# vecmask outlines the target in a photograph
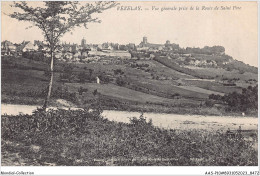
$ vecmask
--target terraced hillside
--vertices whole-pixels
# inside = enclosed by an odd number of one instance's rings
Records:
[[[245,87],[257,85],[257,73],[248,66],[241,64],[236,67],[236,62],[232,62],[232,70],[225,68],[227,66],[209,67],[200,67],[180,64],[176,60],[165,57],[160,57],[141,59],[128,59],[112,58],[104,58],[91,62],[77,62],[71,63],[56,61],[55,65],[56,71],[55,70],[54,86],[51,103],[55,105],[55,99],[65,99],[72,102],[79,107],[89,106],[98,100],[105,109],[114,109],[141,110],[139,109],[152,111],[158,109],[167,109],[167,111],[183,111],[190,108],[203,108],[210,95],[213,94],[222,96],[235,91],[239,93]],[[16,104],[41,104],[44,100],[48,84],[48,64],[45,62],[32,60],[21,57],[2,57],[2,102]],[[96,77],[99,77],[101,84],[96,84]]]

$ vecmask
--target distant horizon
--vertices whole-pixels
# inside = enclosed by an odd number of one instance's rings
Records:
[[[86,44],[90,44],[97,45],[106,43],[121,44],[119,45],[135,44],[136,46],[138,45],[142,42],[142,38],[139,43],[135,43],[131,42],[122,43],[107,41],[99,43],[88,43],[86,39]],[[2,41],[0,42],[9,41],[13,44],[21,44],[23,42],[31,42],[33,43],[35,41],[39,41],[44,42],[44,40],[40,40],[36,39],[34,40],[24,40],[20,42],[15,42],[8,40],[0,40]],[[180,48],[184,48],[184,49],[188,47],[195,48],[202,48],[207,46],[211,47],[216,46],[222,46],[220,45],[214,45],[208,46],[210,45],[206,45],[202,47],[191,46],[181,47],[180,45]],[[81,45],[81,42],[83,38],[78,42],[74,42],[60,41],[60,43],[75,44]],[[147,42],[151,44],[154,44],[163,45],[167,43],[165,42],[169,40],[167,40],[163,43],[157,43],[151,42],[150,43],[149,38]],[[179,43],[177,43],[171,42],[169,39],[170,43],[171,44],[175,44],[179,45]]]
[[[235,59],[256,67],[258,66],[258,45],[257,14],[257,3],[253,2],[239,2],[242,10],[234,11],[185,11],[179,12],[167,11],[163,12],[151,11],[121,11],[116,8],[110,9],[103,13],[95,15],[103,21],[100,23],[92,23],[88,25],[88,29],[82,28],[77,28],[72,33],[66,33],[61,40],[63,42],[79,44],[84,36],[87,43],[92,44],[112,43],[125,44],[133,43],[137,45],[141,42],[143,35],[147,37],[149,43],[160,44],[164,44],[168,39],[172,43],[179,44],[180,48],[193,47],[203,48],[205,46],[224,46],[226,54],[231,56]],[[31,24],[27,22],[20,22],[3,14],[12,12],[13,8],[9,7],[10,2],[1,2],[2,8],[2,26],[1,41],[8,40],[15,43],[20,43],[24,40],[33,42],[35,40],[43,41],[43,37],[40,30],[35,27],[25,30]],[[237,5],[237,2],[120,2],[120,5],[133,6],[139,6],[151,8],[153,6],[163,7],[170,6],[222,6],[228,6]],[[27,2],[31,4],[36,2]]]
[[[105,43],[110,43],[122,45],[132,44],[130,43],[123,44],[111,42],[107,41],[108,42],[98,43],[87,43],[85,44],[99,45]],[[61,41],[61,43],[71,44],[72,45],[74,44],[81,45],[81,41],[78,43],[72,43],[68,42],[64,41],[66,42]],[[148,43],[153,44],[163,45],[166,43],[159,44],[161,43],[152,43],[148,41]],[[242,62],[251,66],[259,68],[258,67],[258,65],[254,66],[256,65],[251,65],[242,61]],[[11,40],[10,42],[14,44],[19,44],[23,42],[17,43],[13,43]],[[218,46],[222,46],[220,45],[215,45],[211,46],[208,47]],[[234,58],[230,55],[228,56],[230,56],[234,59],[238,61],[241,61]],[[184,49],[186,48],[190,46],[188,46],[186,47],[179,47]],[[179,43],[174,43],[170,42],[170,44],[177,44]],[[202,47],[193,47],[196,48],[204,48]],[[136,46],[140,44],[132,43],[136,45]],[[35,41],[33,40],[34,41],[28,41],[33,43]],[[38,39],[37,41],[39,41]],[[2,40],[1,42],[3,42]],[[26,42],[28,42],[27,40]],[[191,48],[193,48],[192,46]],[[225,53],[226,55],[226,52]]]

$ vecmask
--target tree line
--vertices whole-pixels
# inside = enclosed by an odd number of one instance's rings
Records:
[[[257,85],[255,86],[248,86],[248,88],[244,88],[242,89],[242,93],[234,92],[227,94],[223,95],[225,96],[217,95],[213,94],[209,95],[209,99],[215,100],[226,104],[227,106],[226,110],[230,111],[245,112],[243,111],[253,110],[257,110],[258,106],[258,87]]]

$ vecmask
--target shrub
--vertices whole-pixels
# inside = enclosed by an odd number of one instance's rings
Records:
[[[47,112],[39,110],[35,111],[33,115],[3,116],[1,122],[2,152],[9,151],[19,151],[19,155],[24,159],[39,163],[43,166],[46,162],[58,165],[104,165],[113,158],[112,164],[121,165],[185,165],[218,166],[257,165],[257,152],[252,147],[253,142],[247,141],[242,137],[238,135],[229,135],[225,133],[218,133],[199,130],[167,130],[158,128],[153,126],[151,121],[147,123],[142,114],[139,118],[131,118],[129,125],[124,123],[109,121],[101,116],[102,109],[98,108],[94,108],[90,113],[90,109],[72,111],[70,110],[48,110]],[[18,142],[19,145],[10,146],[6,141]],[[39,146],[37,151],[27,150],[32,146]],[[140,158],[146,158],[142,161]],[[124,161],[120,161],[121,157]]]
[[[79,81],[82,83],[83,83],[87,80],[85,79],[89,76],[85,73],[87,72],[81,72],[78,76]]]
[[[214,102],[210,100],[206,100],[205,103],[206,106],[209,107],[213,107],[214,106]]]
[[[93,92],[93,94],[95,97],[98,93],[97,89],[96,88]]]
[[[223,95],[225,96],[215,95],[213,94],[209,95],[209,100],[207,100],[205,104],[207,103],[209,106],[207,107],[211,107],[210,104],[210,99],[215,100],[221,101],[226,104],[227,104],[228,107],[225,109],[228,111],[232,111],[243,112],[249,110],[257,110],[258,106],[258,86],[253,86],[255,87],[249,86],[247,89],[245,88],[242,89],[242,93],[233,92],[228,94]]]
[[[115,70],[114,71],[115,76],[116,75],[120,74],[121,75],[125,74],[124,73],[121,69],[117,69]]]
[[[130,119],[130,124],[132,124],[134,126],[138,126],[143,127],[152,126],[152,120],[151,119],[147,122],[145,117],[143,115],[143,113],[142,113],[139,118],[133,117],[128,119]]]
[[[122,78],[120,77],[116,79],[116,83],[117,85],[122,86],[126,85],[127,82]]]

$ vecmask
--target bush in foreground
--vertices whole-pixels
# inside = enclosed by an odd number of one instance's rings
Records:
[[[79,110],[75,111],[65,110],[50,110],[46,112],[37,111],[32,115],[6,116],[2,117],[2,151],[17,152],[24,158],[28,159],[28,165],[33,165],[31,161],[36,161],[40,165],[48,165],[45,163],[53,163],[56,165],[154,165],[201,165],[205,166],[222,165],[257,165],[257,152],[252,148],[253,143],[245,140],[240,136],[229,136],[224,133],[212,133],[200,130],[181,131],[160,129],[153,126],[151,121],[148,123],[144,117],[136,118],[131,118],[129,124],[113,122],[103,118],[98,109],[91,112],[87,110]],[[10,141],[20,145],[10,145]]]

